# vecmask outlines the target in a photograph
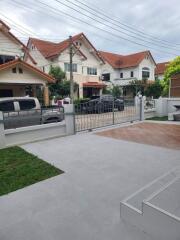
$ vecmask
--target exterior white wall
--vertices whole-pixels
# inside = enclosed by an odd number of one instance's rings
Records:
[[[16,56],[23,57],[24,53],[22,50],[22,45],[21,45],[17,43],[12,39],[9,38],[11,37],[5,36],[7,35],[0,30],[0,53],[1,55]]]
[[[37,74],[34,73],[27,69],[26,69],[21,65],[16,65],[17,71],[17,73],[13,73],[12,70],[14,67],[7,69],[1,71],[0,78],[0,85],[1,83],[21,84],[40,84],[45,85],[46,83],[46,81],[41,77]],[[18,71],[18,67],[22,68],[23,69],[23,73],[21,75]]]
[[[77,72],[73,72],[73,80],[79,84],[79,94],[81,99],[83,96],[83,83],[88,82],[101,82],[100,79],[102,63],[91,51],[93,49],[86,45],[83,40],[79,41],[78,39],[79,44],[80,42],[81,44],[80,48],[81,52],[87,57],[86,61],[79,53],[76,53],[73,57],[73,63],[77,64]],[[63,71],[65,71],[64,64],[65,63],[69,63],[69,49],[67,49],[60,54],[57,58],[47,60],[44,57],[36,48],[32,50],[30,45],[29,44],[30,53],[37,63],[37,66],[43,70],[43,66],[45,66],[44,69],[46,73],[49,73],[50,68],[51,64],[53,66],[60,66]],[[87,68],[89,67],[96,68],[97,70],[97,75],[88,75],[87,72]],[[69,79],[69,74],[70,73],[66,72],[67,79]],[[30,59],[27,58],[27,60],[30,64]],[[78,49],[74,49],[75,52]]]
[[[143,59],[141,63],[138,66],[129,68],[119,69],[113,69],[111,65],[107,63],[101,67],[101,74],[106,73],[110,73],[110,80],[113,84],[118,85],[124,86],[129,84],[132,80],[142,80],[142,68],[147,67],[150,69],[150,75],[149,80],[155,80],[154,73],[155,69],[155,65],[153,61],[149,55],[148,59]],[[133,71],[134,76],[132,78],[131,75],[131,71]],[[120,78],[120,73],[123,73],[123,78]]]

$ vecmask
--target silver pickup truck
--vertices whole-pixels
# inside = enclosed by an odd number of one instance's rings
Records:
[[[58,122],[59,122],[65,119],[64,118],[63,108],[56,107],[54,108],[41,108],[40,104],[37,98],[29,97],[13,97],[9,98],[0,98],[0,109],[3,113],[4,121],[4,125],[5,129],[15,128],[34,125],[49,123]]]

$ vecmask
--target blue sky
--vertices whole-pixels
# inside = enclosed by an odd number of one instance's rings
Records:
[[[69,36],[80,32],[84,32],[97,49],[122,54],[128,54],[149,49],[157,62],[167,61],[173,59],[176,55],[180,55],[180,0],[174,0],[169,1],[163,0],[127,0],[103,0],[99,1],[81,0],[28,0],[0,0],[0,18],[8,23],[13,31],[22,41],[26,42],[29,35],[54,41],[61,41]],[[83,3],[90,7],[88,8]]]

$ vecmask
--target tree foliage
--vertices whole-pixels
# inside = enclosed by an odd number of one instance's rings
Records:
[[[70,81],[67,80],[65,72],[63,72],[61,68],[57,66],[55,67],[51,66],[51,68],[49,72],[50,75],[53,76],[56,80],[56,82],[55,83],[51,83],[49,84],[49,88],[51,96],[55,96],[57,98],[62,98],[66,97],[70,95]],[[78,84],[74,82],[74,91],[77,91],[78,88]]]
[[[150,97],[158,98],[162,95],[163,89],[163,87],[159,80],[156,80],[155,82],[147,87],[145,91],[145,96]]]
[[[168,95],[169,87],[170,77],[171,79],[172,75],[179,73],[180,73],[180,56],[177,57],[172,61],[168,64],[168,66],[165,71],[164,76],[164,78],[162,82],[163,88],[163,95]]]

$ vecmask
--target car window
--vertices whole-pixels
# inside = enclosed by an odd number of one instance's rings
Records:
[[[14,102],[12,101],[3,101],[5,102],[0,102],[0,111],[10,112],[11,111],[15,111],[14,106]]]
[[[19,100],[18,103],[19,101],[20,110],[29,110],[35,108],[36,104],[35,105],[35,100],[31,99],[26,99],[24,100]]]

